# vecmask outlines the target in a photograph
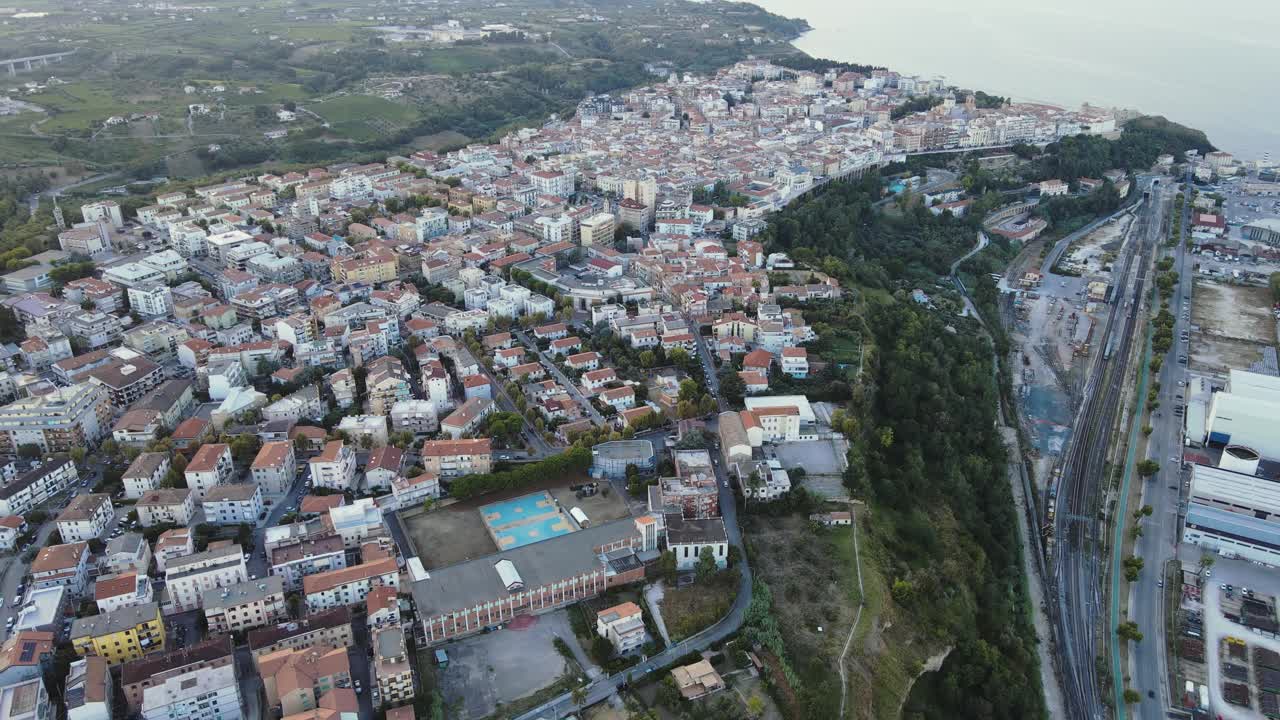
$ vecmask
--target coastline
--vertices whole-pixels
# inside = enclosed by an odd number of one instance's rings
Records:
[[[788,41],[796,51],[810,58],[888,67],[893,71],[925,77],[944,76],[947,84],[1007,97],[1015,101],[1077,109],[1084,102],[1128,116],[1160,116],[1204,132],[1215,146],[1246,162],[1280,154],[1280,130],[1266,120],[1280,112],[1280,99],[1268,100],[1248,114],[1226,114],[1193,101],[1199,88],[1214,88],[1214,95],[1248,97],[1252,94],[1237,87],[1245,81],[1239,76],[1217,81],[1223,68],[1236,66],[1245,50],[1223,54],[1212,62],[1188,63],[1177,34],[1155,39],[1131,18],[1121,17],[1096,38],[1082,30],[1080,14],[1049,8],[1021,9],[1011,17],[987,17],[973,8],[963,11],[929,0],[924,3],[922,22],[906,25],[889,9],[863,2],[839,7],[814,0],[749,0],[760,9],[804,23],[809,29]],[[1164,22],[1180,24],[1184,11],[1174,10]],[[1255,71],[1235,72],[1247,78]],[[1040,32],[1053,26],[1058,32]]]

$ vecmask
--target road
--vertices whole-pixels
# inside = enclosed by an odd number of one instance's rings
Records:
[[[1113,431],[1127,387],[1128,364],[1135,337],[1140,337],[1145,315],[1139,301],[1146,287],[1147,270],[1161,227],[1163,201],[1145,202],[1125,244],[1113,295],[1113,306],[1097,346],[1104,350],[1095,360],[1086,381],[1082,405],[1074,420],[1070,443],[1057,467],[1061,474],[1054,489],[1057,507],[1053,529],[1053,547],[1048,552],[1055,566],[1050,576],[1053,584],[1051,607],[1057,627],[1063,685],[1070,717],[1102,719],[1107,714],[1098,677],[1099,642],[1105,629],[1097,620],[1102,612],[1103,527],[1098,515],[1106,488],[1106,461],[1111,447]]]
[[[309,466],[304,459],[297,460],[303,469],[303,475],[295,475],[295,481],[283,498],[275,501],[264,521],[258,523],[253,532],[254,542],[254,549],[247,564],[248,573],[255,578],[264,578],[270,573],[265,552],[265,537],[266,529],[277,525],[281,517],[299,504],[301,498],[305,493],[306,482],[309,478]]]
[[[533,450],[528,459],[538,459],[554,454],[558,452],[548,444],[541,434],[536,431],[516,406],[506,392],[503,380],[481,362],[479,368],[489,380],[495,394],[494,399],[502,411],[515,413],[523,418],[522,433],[528,447]]]
[[[720,489],[719,494],[720,507],[730,543],[741,551],[738,567],[740,574],[738,593],[727,615],[712,626],[621,673],[595,680],[588,686],[585,707],[607,700],[617,692],[618,687],[632,678],[638,678],[660,669],[689,652],[705,650],[713,643],[726,638],[739,630],[751,599],[752,573],[743,547],[741,529],[738,523],[736,501],[724,468],[717,458],[714,464]],[[570,694],[564,694],[520,716],[514,720],[557,720],[575,713],[577,709],[572,703]],[[712,455],[715,459],[718,453],[713,448]]]
[[[1177,339],[1164,359],[1158,379],[1160,386],[1158,415],[1151,419],[1153,431],[1149,437],[1147,456],[1161,463],[1162,470],[1146,482],[1141,504],[1152,506],[1153,514],[1143,522],[1144,533],[1134,546],[1135,554],[1144,560],[1145,565],[1139,581],[1131,587],[1128,615],[1138,621],[1147,640],[1130,646],[1130,674],[1133,686],[1145,696],[1133,710],[1134,717],[1144,720],[1162,720],[1166,715],[1170,694],[1165,648],[1163,614],[1166,590],[1177,592],[1173,587],[1163,588],[1158,585],[1166,563],[1176,555],[1179,538],[1179,508],[1183,487],[1181,475],[1168,458],[1182,456],[1183,418],[1173,412],[1175,406],[1185,404],[1176,397],[1186,394],[1187,366],[1178,363],[1178,355],[1186,352],[1186,344]],[[1189,322],[1182,319],[1183,309],[1190,310],[1193,281],[1185,246],[1181,242],[1173,254],[1179,278],[1169,308],[1175,317],[1174,338],[1189,327]],[[1192,204],[1187,201],[1180,222],[1188,219]]]
[[[30,212],[34,213],[38,208],[41,196],[57,197],[72,189],[100,181],[118,175],[118,172],[111,172],[91,176],[74,183],[56,188],[52,188],[39,193],[35,193],[27,197],[27,201]]]
[[[583,409],[597,427],[604,427],[606,419],[599,413],[588,399],[581,394],[577,387],[536,344],[535,345],[523,330],[515,329],[513,333],[523,345],[536,355],[540,363],[575,400]]]

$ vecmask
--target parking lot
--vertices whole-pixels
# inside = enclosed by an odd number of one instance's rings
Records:
[[[778,443],[770,446],[772,452],[785,469],[803,468],[806,474],[798,483],[809,490],[829,498],[847,497],[848,491],[843,485],[843,475],[844,467],[841,454],[837,451],[834,440],[820,440],[816,441]]]
[[[555,637],[560,637],[571,643],[576,642],[564,610],[547,614],[518,618],[501,630],[456,641],[439,647],[447,653],[449,662],[446,668],[436,670],[438,682],[447,707],[451,709],[449,716],[461,720],[472,720],[492,715],[500,704],[510,703],[551,685],[570,667],[554,646]]]
[[[1270,667],[1279,661],[1267,651],[1280,653],[1280,638],[1266,627],[1275,628],[1276,619],[1275,595],[1280,591],[1280,577],[1270,568],[1241,560],[1217,557],[1199,591],[1184,596],[1182,605],[1203,647],[1202,662],[1184,662],[1183,667],[1190,671],[1175,678],[1180,691],[1184,679],[1207,686],[1212,713],[1228,720],[1259,720],[1265,716],[1261,710],[1263,703],[1275,703],[1276,697],[1272,687],[1276,670]],[[1200,556],[1200,549],[1183,546],[1181,555],[1184,562]],[[1188,639],[1195,645],[1195,639],[1184,637],[1177,642],[1185,658]]]

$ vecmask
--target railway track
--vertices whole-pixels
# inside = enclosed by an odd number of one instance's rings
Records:
[[[1153,197],[1133,224],[1115,286],[1114,307],[1107,320],[1100,345],[1105,348],[1091,370],[1084,387],[1082,406],[1076,417],[1069,446],[1057,469],[1056,510],[1052,526],[1054,540],[1048,553],[1053,563],[1057,602],[1053,614],[1057,630],[1064,690],[1071,717],[1100,719],[1107,715],[1098,677],[1098,646],[1107,630],[1102,604],[1100,523],[1099,509],[1105,489],[1106,463],[1116,421],[1123,404],[1130,357],[1141,332],[1141,299],[1147,286],[1147,275],[1160,227],[1160,201]]]

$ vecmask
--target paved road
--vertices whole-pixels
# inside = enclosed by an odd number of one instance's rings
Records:
[[[1144,560],[1145,568],[1130,593],[1129,616],[1136,619],[1147,639],[1130,647],[1130,673],[1133,687],[1143,694],[1143,699],[1133,710],[1134,717],[1144,720],[1164,719],[1169,698],[1163,605],[1166,591],[1177,592],[1175,587],[1163,588],[1158,585],[1166,562],[1176,556],[1179,534],[1179,508],[1183,485],[1178,465],[1168,461],[1172,457],[1181,458],[1183,431],[1182,416],[1174,414],[1174,407],[1185,403],[1176,399],[1178,395],[1186,396],[1187,367],[1178,362],[1178,355],[1186,353],[1187,345],[1177,338],[1190,324],[1182,319],[1183,309],[1191,306],[1192,275],[1184,245],[1180,243],[1173,256],[1179,279],[1169,307],[1176,318],[1174,332],[1175,342],[1164,359],[1158,379],[1160,383],[1158,416],[1151,418],[1153,431],[1148,440],[1148,456],[1161,464],[1161,471],[1146,482],[1142,503],[1153,507],[1153,514],[1143,522],[1144,533],[1134,546],[1135,554]],[[1191,205],[1188,197],[1181,220],[1187,219]]]
[[[309,477],[309,466],[303,457],[297,460],[303,469],[303,474],[295,477],[295,482],[283,498],[275,501],[264,521],[258,524],[253,533],[254,541],[254,549],[247,564],[247,569],[251,576],[262,578],[270,574],[264,549],[266,528],[277,526],[280,518],[288,512],[290,508],[299,504],[301,498],[305,493],[305,484]]]
[[[533,449],[533,454],[528,456],[529,459],[538,459],[557,453],[536,430],[518,409],[506,392],[504,381],[482,363],[478,364],[481,371],[489,380],[495,394],[495,400],[502,411],[515,413],[523,418],[522,433],[528,447]]]
[[[516,329],[513,334],[537,357],[540,363],[568,392],[583,409],[598,428],[605,425],[606,420],[595,408],[589,400],[581,394],[577,387],[556,365],[552,360],[534,344],[524,331]]]
[[[630,678],[640,678],[670,663],[689,652],[705,650],[713,643],[728,637],[740,629],[751,598],[752,574],[744,551],[739,562],[740,578],[738,593],[728,615],[706,630],[681,642],[621,673],[593,681],[587,688],[587,700],[584,707],[604,701],[616,693],[618,687]],[[720,487],[720,505],[730,543],[743,551],[741,530],[738,523],[736,501],[723,466],[716,460],[715,468]],[[557,720],[576,712],[569,694],[564,694],[520,716],[515,720]],[[713,449],[713,459],[717,455]]]

